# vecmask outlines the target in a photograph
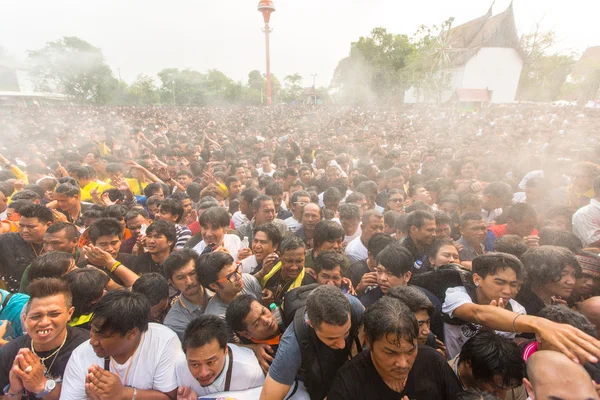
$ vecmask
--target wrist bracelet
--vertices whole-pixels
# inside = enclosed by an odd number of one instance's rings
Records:
[[[517,333],[516,326],[515,328],[515,323],[518,317],[524,314],[518,313],[514,318],[512,322],[512,326],[514,334],[515,333]]]
[[[110,272],[113,273],[121,264],[122,266],[121,262],[118,262],[118,261],[111,267]]]
[[[3,395],[7,397],[14,397],[21,396],[23,393],[23,391],[16,393],[9,393],[10,387],[10,383],[6,385],[3,390],[4,394]]]
[[[133,395],[131,400],[136,400],[137,390],[134,386],[133,391]]]

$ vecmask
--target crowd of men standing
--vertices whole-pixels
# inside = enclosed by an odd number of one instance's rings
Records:
[[[190,399],[222,397],[245,399],[598,399],[600,374],[600,174],[599,114],[574,109],[539,106],[495,107],[471,115],[425,108],[276,107],[268,108],[67,108],[2,110],[0,165],[0,393],[4,398],[47,399]]]

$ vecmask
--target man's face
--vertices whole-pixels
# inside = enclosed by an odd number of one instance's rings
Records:
[[[115,332],[105,332],[100,329],[102,325],[103,321],[97,319],[92,322],[90,332],[90,344],[98,357],[103,358],[112,356],[124,353],[129,348],[130,342],[134,337],[128,332],[125,336]]]
[[[187,348],[186,355],[188,366],[190,372],[202,387],[210,386],[222,372],[225,366],[227,350],[220,347],[217,339],[213,339],[212,341],[200,347],[192,348]]]
[[[221,245],[223,243],[225,232],[225,228],[214,224],[209,224],[201,227],[201,234],[206,245],[213,244]]]
[[[241,182],[239,181],[235,181],[233,182],[232,182],[229,188],[229,193],[231,198],[233,198],[237,197],[242,190],[243,186]]]
[[[571,172],[571,176],[573,185],[578,192],[585,192],[592,188],[595,177],[594,175],[590,175],[585,169],[575,169]]]
[[[524,237],[530,235],[534,228],[537,222],[536,218],[532,217],[526,217],[521,221],[516,221],[512,219],[508,219],[507,224],[507,232],[510,234],[515,234],[519,236]]]
[[[510,200],[488,194],[484,194],[482,198],[483,201],[482,208],[489,211],[506,206]]]
[[[259,231],[254,235],[252,246],[252,250],[257,260],[262,262],[266,256],[274,252],[275,250],[273,244],[266,234],[265,232]]]
[[[427,204],[432,204],[432,200],[431,196],[428,191],[423,187],[421,187],[417,189],[413,195],[413,200],[416,201],[422,201],[426,203]]]
[[[323,242],[319,247],[317,250],[320,253],[325,251],[332,250],[336,252],[341,254],[342,253],[343,241],[344,237],[340,237],[335,239]]]
[[[321,216],[319,206],[313,203],[309,203],[304,207],[304,211],[302,215],[302,220],[301,222],[304,229],[310,231],[314,230],[317,223],[321,220]]]
[[[451,202],[444,202],[439,205],[439,210],[444,212],[449,215],[451,215],[458,210],[458,204]]]
[[[368,225],[361,224],[362,231],[361,238],[364,243],[368,243],[369,239],[376,233],[383,232],[385,227],[384,222],[384,217],[375,215],[370,217]]]
[[[387,183],[388,189],[398,189],[402,190],[404,186],[405,182],[404,177],[402,176],[399,176],[389,179]]]
[[[428,246],[432,244],[436,236],[436,224],[434,220],[425,219],[423,224],[420,229],[415,226],[410,227],[411,236],[415,243],[421,246]]]
[[[465,163],[461,168],[461,177],[464,179],[476,179],[477,171],[475,165],[472,163]]]
[[[346,236],[351,236],[355,234],[357,229],[358,229],[360,223],[360,219],[342,219],[341,217],[340,222],[344,230]]]
[[[151,307],[151,322],[156,322],[162,324],[170,308],[169,298],[167,297],[155,305]]]
[[[481,220],[471,220],[467,221],[465,226],[460,228],[460,231],[466,241],[471,244],[482,244],[485,240],[487,233],[487,227],[485,222],[482,218]]]
[[[201,287],[197,279],[197,277],[194,260],[190,260],[190,261],[180,268],[174,271],[170,281],[176,289],[182,293],[185,297],[190,298],[195,296],[199,294]]]
[[[261,167],[263,168],[263,172],[265,170],[270,170],[271,166],[270,158],[268,157],[261,157],[260,161]]]
[[[341,288],[342,280],[342,271],[341,266],[337,266],[330,270],[321,270],[317,275],[317,283],[320,285],[331,285],[336,287]]]
[[[29,218],[21,216],[19,222],[19,226],[18,231],[23,240],[27,242],[34,243],[42,243],[44,235],[47,229],[51,223],[49,222],[45,223],[39,220],[37,217],[33,218]]]
[[[349,314],[347,323],[341,326],[331,324],[323,322],[317,327],[313,327],[318,338],[321,342],[331,348],[336,350],[340,350],[345,348],[345,341],[349,334],[351,326],[351,319]]]
[[[67,305],[64,294],[57,294],[56,295],[32,299],[25,317],[25,325],[28,334],[36,345],[51,343],[56,340],[66,328],[68,322],[72,315],[74,308]]]
[[[473,281],[480,290],[485,298],[486,303],[503,299],[504,303],[508,305],[508,301],[516,296],[519,288],[519,282],[515,271],[510,268],[502,268],[500,267],[496,269],[496,273],[487,275],[484,280],[477,274],[473,274]]]
[[[451,232],[451,228],[449,224],[437,224],[436,227],[436,237],[439,238],[450,238]]]
[[[561,275],[559,280],[548,283],[544,285],[546,290],[554,296],[559,296],[563,298],[567,298],[570,297],[575,286],[576,280],[576,273],[575,269],[571,266],[567,265],[561,272]]]
[[[88,165],[92,165],[95,164],[96,160],[95,155],[92,153],[87,153],[84,159],[84,163]]]
[[[334,168],[328,168],[326,172],[327,181],[331,183],[332,181],[341,177],[341,173],[340,172],[337,168],[333,167]]]
[[[251,305],[250,311],[243,322],[246,327],[246,331],[239,333],[243,336],[249,339],[253,339],[261,341],[267,340],[279,334],[277,321],[269,309],[264,306],[257,301],[253,301]]]
[[[156,232],[150,232],[146,237],[146,245],[150,254],[155,254],[165,252],[169,252],[170,249],[173,242],[168,240],[164,234],[160,234]]]
[[[273,200],[273,203],[277,214],[280,210],[280,209],[282,201],[282,195],[278,195],[274,196],[271,196]]]
[[[380,339],[369,345],[371,349],[371,356],[374,364],[381,377],[384,381],[391,381],[402,382],[406,380],[418,354],[418,339],[411,342],[391,334],[385,335]]]
[[[142,226],[142,225],[146,225],[146,227],[150,225],[150,220],[147,219],[140,215],[137,215],[136,217],[128,219],[126,222],[127,227],[132,234],[133,237],[138,237],[140,233]]]
[[[411,272],[408,272],[401,276],[396,276],[391,273],[382,265],[379,263],[375,269],[378,284],[385,295],[391,288],[399,286],[406,286],[409,281],[411,276]]]
[[[240,180],[242,184],[246,182],[247,176],[246,171],[244,167],[238,167],[235,169],[235,173],[234,175]]]
[[[158,211],[158,213],[154,215],[156,219],[165,221],[173,223],[177,223],[177,221],[178,215],[174,214],[173,214],[169,211],[164,210],[163,208],[159,206]]]
[[[153,196],[156,196],[158,199],[163,200],[165,198],[164,193],[162,187],[160,187],[154,192]]]
[[[157,219],[159,219],[158,217],[159,207],[157,204],[147,205],[148,212],[152,215]],[[139,232],[138,233],[139,235]]]
[[[255,227],[263,224],[272,222],[275,219],[276,211],[274,203],[271,199],[267,201],[261,201],[257,210],[255,210],[255,215],[256,222]]]
[[[454,245],[445,245],[440,247],[434,259],[430,258],[430,262],[433,267],[439,267],[451,263],[456,263],[460,262],[459,255],[458,251]]]
[[[183,208],[184,212],[184,216],[186,216],[190,214],[192,210],[192,202],[190,198],[185,199],[181,200],[181,204]]]
[[[430,331],[431,322],[431,318],[426,310],[422,309],[414,313],[414,315],[418,323],[419,330],[418,343],[421,345],[425,345],[427,341]]]
[[[300,178],[302,182],[306,184],[307,183],[310,181],[311,177],[311,172],[308,170],[304,170],[300,171]]]
[[[294,250],[287,250],[281,255],[282,271],[282,276],[287,280],[292,279],[296,279],[304,267],[305,257],[305,248],[301,247]]]
[[[75,209],[80,202],[79,195],[74,196],[70,197],[63,193],[54,193],[53,197],[57,202],[58,208],[63,211],[69,211]]]
[[[183,175],[181,175],[177,176],[177,182],[185,188],[192,182],[192,178],[190,176],[181,174]]]
[[[592,291],[596,288],[600,287],[600,276],[587,273],[584,272],[576,281],[575,286],[575,291],[577,295],[586,297],[592,294]]]
[[[77,240],[69,240],[66,236],[66,230],[62,230],[54,233],[46,233],[43,237],[43,252],[45,253],[55,251],[60,251],[69,253],[73,254],[77,246]]]
[[[121,239],[116,235],[107,235],[103,236],[100,236],[93,245],[98,247],[103,250],[107,252],[114,258],[116,258],[119,252],[121,244]]]
[[[234,262],[234,263],[224,266],[221,270],[217,275],[217,281],[211,285],[212,290],[223,293],[234,294],[239,293],[244,287],[242,276],[241,264]]]
[[[7,198],[4,194],[4,193],[0,191],[0,212],[4,212],[7,208]]]
[[[292,206],[292,211],[294,215],[295,216],[299,217],[301,213],[303,207],[309,203],[310,203],[310,198],[306,196],[299,196]]]

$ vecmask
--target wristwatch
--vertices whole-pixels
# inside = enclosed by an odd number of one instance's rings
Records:
[[[49,394],[49,393],[53,391],[56,386],[56,381],[51,379],[48,379],[45,384],[44,386],[44,390],[38,394],[36,394],[36,398],[40,399]]]

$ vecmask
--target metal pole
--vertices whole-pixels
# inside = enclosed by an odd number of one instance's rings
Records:
[[[267,21],[265,24],[265,33],[266,55],[266,97],[267,95],[266,104],[271,106],[272,102],[271,82],[270,63],[270,46],[269,37],[270,31],[269,24]]]
[[[172,80],[172,96],[173,106],[175,106],[175,82],[176,81]]]

